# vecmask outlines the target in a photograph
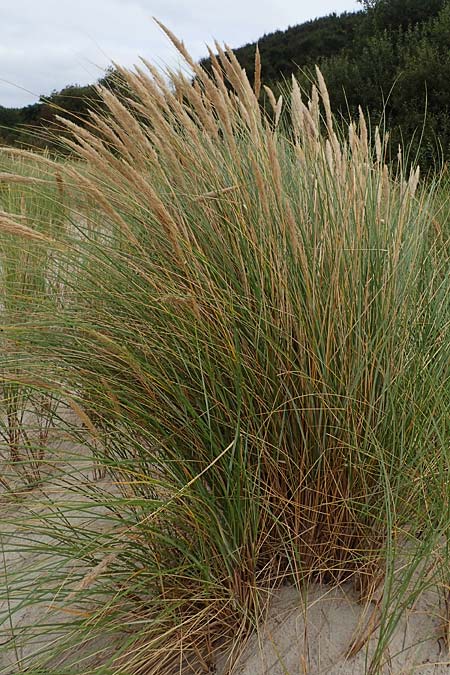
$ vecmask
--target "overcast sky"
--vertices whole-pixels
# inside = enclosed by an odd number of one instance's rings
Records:
[[[47,94],[68,84],[85,84],[97,80],[111,60],[131,67],[141,55],[161,66],[167,64],[174,66],[177,62],[173,49],[152,20],[152,16],[156,16],[184,41],[193,56],[198,59],[206,54],[205,45],[216,39],[235,48],[259,38],[264,34],[334,12],[354,11],[362,7],[354,0],[188,0],[73,0],[0,0],[0,106],[23,106],[36,101],[40,94]]]

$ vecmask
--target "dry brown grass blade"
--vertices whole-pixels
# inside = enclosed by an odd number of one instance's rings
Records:
[[[240,186],[234,185],[235,186],[231,186],[218,190],[210,191],[201,195],[194,197],[194,201],[201,201],[205,200],[218,198],[224,194],[237,190]]]
[[[104,209],[107,214],[111,217],[112,221],[118,223],[130,241],[139,249],[139,242],[129,226],[111,205],[104,195],[93,182],[73,169],[66,168],[66,173],[69,175],[85,189],[87,193],[90,193],[92,197],[98,201]],[[73,144],[73,148],[77,151],[78,149],[76,144]]]
[[[0,218],[4,217],[5,218],[9,218],[12,216],[10,215],[14,215],[14,219],[24,220],[24,221],[28,220],[28,217],[25,215],[21,214],[11,214],[11,213],[4,211],[0,210]]]
[[[2,373],[0,378],[0,382],[10,382],[18,384],[30,386],[40,390],[44,389],[47,390],[53,390],[54,386],[44,380],[39,379],[34,377],[29,377],[22,375],[10,373]]]
[[[41,242],[45,242],[51,244],[55,244],[55,242],[49,237],[21,223],[16,222],[9,217],[2,214],[0,214],[0,232],[16,236]]]
[[[44,155],[37,152],[9,146],[0,146],[0,151],[4,154],[10,156],[14,156],[19,158],[28,159],[35,163],[41,164],[47,166],[53,170],[57,169],[57,167],[54,160],[44,156]]]
[[[35,177],[31,176],[25,176],[4,172],[0,173],[0,183],[7,183],[30,184],[48,184],[49,181]]]
[[[450,586],[444,586],[444,614],[442,624],[442,638],[449,655],[450,657]]]
[[[91,587],[100,576],[100,575],[106,571],[108,567],[117,557],[119,552],[116,551],[109,554],[104,558],[82,578],[65,600],[69,601],[75,598],[79,592]]]
[[[346,653],[344,658],[349,659],[353,657],[365,646],[379,626],[381,622],[382,613],[381,608],[381,597],[380,600],[376,602],[368,619],[363,628],[358,632]]]
[[[89,431],[94,439],[97,440],[99,439],[100,435],[95,425],[89,416],[83,408],[75,400],[70,397],[66,397],[65,401]]]

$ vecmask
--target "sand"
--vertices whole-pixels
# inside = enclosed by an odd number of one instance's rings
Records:
[[[234,674],[239,675],[361,675],[366,673],[370,658],[375,652],[379,630],[376,630],[357,654],[346,660],[345,655],[361,625],[367,625],[368,615],[357,601],[349,584],[335,589],[313,584],[302,596],[294,587],[285,587],[276,592],[266,619],[258,634],[251,637],[233,668],[227,667],[224,659],[218,670],[218,675]],[[443,609],[437,588],[431,588],[421,595],[410,609],[404,613],[383,656],[381,667],[376,669],[375,673],[394,675],[450,675],[450,657],[443,638],[442,623]],[[374,609],[372,603],[369,607],[369,617]]]
[[[75,443],[57,429],[53,429],[49,439],[49,445],[45,460],[40,467],[44,480],[40,485],[30,489],[21,470],[16,475],[5,460],[6,452],[0,453],[0,469],[8,476],[8,481],[20,494],[19,499],[11,499],[4,487],[0,484],[0,675],[11,675],[25,672],[36,654],[52,646],[67,633],[65,625],[71,621],[71,615],[59,609],[57,590],[41,584],[40,602],[29,602],[33,595],[33,586],[40,578],[46,578],[49,566],[60,566],[69,581],[72,575],[84,574],[86,570],[79,564],[65,560],[53,554],[49,560],[48,548],[52,543],[51,533],[42,532],[41,515],[51,514],[54,525],[82,527],[95,517],[95,526],[103,527],[102,509],[94,504],[90,509],[86,509],[87,497],[77,493],[80,487],[95,481],[97,490],[113,492],[112,482],[105,476],[100,479],[90,451],[83,443]],[[68,658],[78,659],[79,655],[67,653]],[[84,665],[78,672],[83,673]]]
[[[294,587],[285,586],[275,592],[266,617],[258,633],[251,636],[236,660],[236,655],[224,654],[217,664],[217,675],[353,675],[364,675],[376,649],[380,629],[374,630],[356,654],[347,659],[345,655],[357,635],[363,633],[371,616],[377,617],[374,604],[365,607],[357,601],[350,583],[338,588],[312,585],[300,594]],[[3,517],[0,533],[0,675],[10,675],[23,672],[31,662],[34,654],[59,638],[58,623],[62,628],[69,617],[52,606],[51,592],[38,604],[27,604],[27,595],[31,592],[33,581],[48,565],[48,555],[25,546],[33,531],[27,525],[38,510],[51,508],[51,504],[39,499],[39,489],[25,496],[20,504],[0,500],[0,513]],[[450,657],[444,638],[444,618],[446,614],[442,596],[436,587],[431,587],[419,596],[411,607],[404,611],[382,658],[382,664],[374,673],[394,675],[450,675]],[[91,458],[82,446],[72,446],[63,448],[67,454],[86,458],[71,475],[73,483],[95,480],[98,488],[109,489],[106,477],[99,482]],[[47,488],[55,495],[64,493],[64,501],[74,499],[69,518],[79,525],[87,513],[76,509],[76,492],[69,489],[67,482],[54,475],[49,477]],[[44,632],[39,628],[30,631],[27,627],[40,626],[47,616],[53,625],[50,631]],[[21,532],[7,519],[11,510],[22,520]],[[41,533],[39,541],[45,543],[51,540]],[[9,609],[15,609],[11,619],[7,618]],[[22,541],[25,547],[21,552],[17,549]]]

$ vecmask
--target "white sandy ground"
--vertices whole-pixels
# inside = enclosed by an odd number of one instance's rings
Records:
[[[251,637],[236,660],[224,655],[217,665],[217,675],[364,675],[376,647],[378,630],[374,632],[363,648],[354,656],[347,660],[345,654],[361,627],[366,626],[373,604],[367,614],[352,592],[351,584],[337,588],[313,585],[301,595],[295,588],[286,586],[277,591],[271,603],[266,620],[261,626],[258,634]],[[57,629],[45,635],[27,636],[24,627],[41,624],[51,605],[51,597],[45,597],[39,605],[21,604],[35,577],[44,572],[49,557],[35,550],[14,551],[20,541],[17,530],[0,519],[0,598],[5,596],[3,585],[8,584],[9,600],[0,601],[0,651],[0,675],[11,675],[24,672],[34,653],[44,645],[59,639]],[[443,636],[444,611],[442,596],[435,587],[425,591],[403,615],[394,633],[380,669],[376,672],[382,675],[450,675],[450,658]],[[16,517],[24,513],[20,536],[25,543],[30,534],[27,524],[31,512],[29,502],[36,503],[36,493],[28,495],[20,506],[0,500],[0,516],[14,507]],[[49,489],[57,494],[64,490],[64,500],[74,500],[74,507],[68,518],[79,525],[87,513],[76,509],[76,493],[67,490],[58,478],[49,480]],[[76,482],[94,479],[92,461],[87,457],[71,479]],[[52,609],[50,621],[63,624],[68,620],[67,615]],[[16,605],[11,622],[5,619],[10,602]],[[81,446],[64,449],[82,456],[84,451]],[[96,480],[97,487],[109,488],[106,478],[103,486]],[[45,543],[46,537],[40,534],[40,541]],[[48,508],[43,500],[41,508]]]
[[[257,635],[253,635],[248,641],[240,657],[232,668],[219,664],[218,675],[323,675],[363,675],[375,650],[379,630],[375,631],[366,645],[354,656],[346,660],[345,655],[361,624],[366,625],[368,617],[352,593],[351,586],[347,584],[340,588],[328,588],[313,584],[302,596],[294,587],[285,587],[277,591],[269,610],[267,619]],[[436,588],[426,591],[402,617],[390,642],[388,651],[384,654],[382,666],[375,672],[385,675],[450,675],[450,657],[442,635],[443,611]]]
[[[41,597],[40,602],[29,603],[27,598],[33,596],[33,582],[41,575],[45,577],[48,572],[49,556],[45,546],[52,542],[51,535],[36,533],[35,528],[41,514],[52,514],[54,522],[68,527],[72,524],[78,528],[95,518],[95,525],[108,527],[107,521],[97,517],[102,510],[97,506],[86,510],[86,495],[77,494],[77,488],[95,480],[96,490],[115,492],[114,487],[107,477],[99,478],[90,450],[82,444],[75,444],[56,429],[52,429],[49,441],[50,451],[41,467],[41,472],[46,476],[44,484],[31,490],[25,489],[26,482],[19,475],[14,482],[14,475],[5,461],[6,451],[0,447],[0,471],[7,471],[8,483],[14,483],[21,496],[19,501],[11,500],[4,487],[0,483],[0,675],[12,675],[25,672],[35,654],[43,648],[54,644],[66,631],[58,632],[57,625],[62,626],[72,618],[70,614],[58,610],[54,591],[50,589]],[[55,555],[51,560],[51,566],[64,565],[68,580],[72,574],[83,573],[87,571],[74,564],[70,564]],[[58,504],[64,504],[64,513],[59,510]],[[42,628],[45,624],[52,625],[52,630]],[[78,660],[79,654],[72,654],[74,662]],[[78,421],[69,413],[73,425]],[[101,649],[102,645],[96,643],[96,648]],[[85,666],[78,669],[81,675]],[[83,506],[77,509],[77,501]],[[20,532],[16,525],[20,520]]]
[[[28,499],[31,509],[25,504],[13,514],[15,519],[23,514],[20,536],[12,528],[1,525],[0,548],[0,598],[7,596],[7,600],[0,600],[0,675],[9,675],[25,672],[34,654],[43,648],[51,645],[67,632],[59,633],[57,627],[71,620],[71,615],[64,611],[58,610],[57,588],[44,591],[41,596],[40,601],[29,604],[28,600],[33,594],[33,584],[41,575],[46,576],[49,566],[65,565],[68,580],[72,574],[86,571],[75,565],[68,565],[66,561],[56,555],[52,556],[51,561],[44,547],[53,541],[50,536],[35,533],[33,525],[37,515],[45,511],[49,512],[51,508],[46,502],[46,494],[39,505],[39,496],[36,491],[32,499]],[[64,525],[74,524],[77,528],[91,519],[93,515],[86,515],[86,510],[77,510],[76,505],[76,494],[66,492],[64,487],[53,485],[52,497],[57,501],[63,496],[66,505],[73,501],[74,506],[70,513],[65,512]],[[31,542],[33,548],[20,550],[22,543],[27,547]],[[7,618],[8,612],[12,612],[11,620]],[[45,628],[45,624],[52,625],[51,629]],[[39,551],[39,545],[43,545],[44,550]],[[2,585],[7,587],[5,593]]]

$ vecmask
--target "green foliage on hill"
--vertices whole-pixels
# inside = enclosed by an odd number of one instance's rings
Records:
[[[368,12],[371,20],[375,21],[375,25],[378,30],[401,28],[405,29],[410,25],[414,25],[426,21],[439,13],[445,3],[443,0],[359,0],[360,4],[363,5]]]
[[[450,0],[368,0],[361,2],[363,10],[350,14],[332,15],[265,36],[258,42],[261,57],[263,78],[280,94],[285,87],[284,81],[292,74],[296,75],[305,89],[309,88],[309,81],[315,77],[313,65],[319,64],[327,82],[334,110],[345,118],[357,114],[360,105],[368,115],[373,128],[379,123],[391,131],[391,152],[396,155],[398,142],[409,145],[411,156],[418,155],[422,167],[428,169],[450,156]],[[235,50],[239,62],[252,77],[256,42]],[[209,69],[209,59],[202,63]]]
[[[329,57],[342,51],[357,38],[359,32],[366,28],[365,13],[361,11],[354,13],[334,14],[291,27],[284,31],[278,31],[265,35],[257,42],[261,55],[263,81],[272,83],[283,77],[290,76],[297,66],[317,63],[322,57]],[[241,65],[245,68],[251,80],[255,55],[256,43],[250,43],[234,51]],[[210,59],[204,59],[200,63],[208,69],[210,68]]]
[[[403,142],[410,145],[411,155],[417,155],[422,166],[430,169],[437,162],[450,159],[450,1],[434,0],[426,3],[415,1],[384,0],[367,12],[366,19],[375,29],[360,40],[358,47],[350,45],[337,54],[320,59],[320,65],[329,87],[334,108],[346,116],[350,113],[354,115],[359,105],[369,112],[373,127],[381,121],[391,132],[391,151],[396,152],[397,144]],[[401,5],[410,5],[410,10],[402,15]],[[405,15],[421,21],[405,23]]]

